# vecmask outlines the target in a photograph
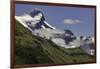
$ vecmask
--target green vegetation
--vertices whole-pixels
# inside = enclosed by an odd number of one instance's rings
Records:
[[[14,23],[15,27],[15,61],[17,65],[26,64],[52,64],[50,63],[58,64],[73,63],[89,62],[92,62],[94,59],[94,57],[87,54],[82,50],[80,48],[68,49],[58,46],[56,44],[49,40],[36,36],[32,35],[30,31],[24,27],[17,21],[15,19],[15,25]]]

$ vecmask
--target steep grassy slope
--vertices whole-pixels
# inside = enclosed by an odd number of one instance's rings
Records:
[[[93,59],[94,57],[87,54],[82,50],[80,48],[68,49],[63,48],[58,46],[51,41],[43,38],[32,35],[30,31],[24,27],[18,22],[15,19],[15,56],[16,56],[15,60],[17,65],[20,64],[18,65],[23,64],[52,64],[50,63],[54,64],[52,63],[58,64],[73,63],[87,62],[91,62],[95,59]]]

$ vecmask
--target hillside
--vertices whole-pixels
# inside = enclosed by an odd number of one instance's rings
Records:
[[[15,60],[17,65],[24,64],[52,64],[50,63],[58,64],[73,63],[89,62],[92,62],[94,59],[94,57],[87,54],[82,50],[79,48],[68,49],[58,46],[50,40],[48,40],[44,38],[38,37],[34,35],[32,35],[30,31],[23,26],[17,21],[15,19],[15,25],[14,23],[15,27]]]

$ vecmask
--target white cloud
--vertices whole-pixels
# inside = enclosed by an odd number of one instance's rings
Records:
[[[79,24],[81,21],[77,19],[64,19],[64,23],[67,24]]]

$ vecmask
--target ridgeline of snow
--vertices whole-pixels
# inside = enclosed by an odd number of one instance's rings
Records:
[[[94,45],[92,45],[94,41],[93,42],[93,38],[91,39],[92,38],[82,37],[84,36],[79,37],[75,37],[75,35],[69,30],[61,30],[57,29],[51,25],[46,21],[44,16],[42,12],[40,10],[36,9],[33,10],[29,13],[31,14],[26,14],[19,16],[15,16],[15,19],[20,22],[23,26],[29,29],[32,33],[33,34],[44,38],[48,39],[52,41],[56,44],[62,47],[69,48],[74,48],[79,47],[81,48],[89,54],[92,55],[94,55],[94,50],[92,46]]]

